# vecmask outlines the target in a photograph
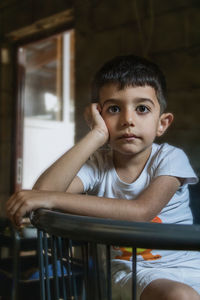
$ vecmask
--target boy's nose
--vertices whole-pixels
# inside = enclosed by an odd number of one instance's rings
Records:
[[[135,126],[133,118],[133,113],[132,111],[128,111],[128,110],[124,112],[121,117],[121,126]]]

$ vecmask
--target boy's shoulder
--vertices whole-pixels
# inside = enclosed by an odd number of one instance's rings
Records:
[[[174,165],[174,167],[177,166],[181,166],[181,164],[188,164],[189,162],[188,156],[186,154],[181,148],[165,143],[159,144],[153,143],[152,147],[152,151],[150,161],[151,161],[150,164],[153,164],[157,166],[160,166],[161,163],[162,165],[164,161],[167,166],[167,164],[171,166]]]
[[[159,145],[157,144],[153,144],[152,150],[152,154],[150,164],[150,166],[153,166],[156,176],[164,175],[168,175],[177,177],[181,178],[185,178],[185,182],[188,183],[193,184],[198,182],[198,179],[191,165],[188,157],[184,151],[181,148],[167,144],[168,143],[164,143]]]
[[[172,153],[175,154],[184,153],[184,151],[180,148],[176,146],[171,145],[167,143],[157,144],[158,143],[153,143],[152,148],[152,153],[154,154],[158,154],[156,155],[162,154],[164,155]]]

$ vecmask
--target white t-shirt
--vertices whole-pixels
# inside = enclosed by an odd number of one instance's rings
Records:
[[[160,145],[156,144],[152,144],[152,150],[149,158],[142,172],[134,182],[130,184],[123,182],[118,175],[113,164],[112,150],[99,150],[92,155],[90,159],[86,162],[80,170],[77,175],[81,180],[84,187],[84,191],[91,195],[95,195],[100,197],[129,199],[133,201],[150,183],[155,178],[159,176],[165,175],[177,177],[184,179],[182,186],[177,191],[168,203],[153,221],[154,222],[165,223],[188,224],[193,224],[193,219],[189,203],[189,197],[188,184],[194,184],[198,182],[198,179],[193,170],[185,153],[180,149],[165,143]],[[175,251],[166,251],[156,250],[148,251],[148,249],[138,249],[138,260],[155,260],[165,256]],[[120,259],[131,260],[131,250],[128,248],[114,247],[113,257]]]

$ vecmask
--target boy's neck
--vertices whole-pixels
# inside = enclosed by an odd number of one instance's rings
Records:
[[[113,162],[117,173],[121,180],[127,183],[131,183],[133,182],[139,177],[145,166],[151,153],[152,147],[152,146],[140,153],[133,155],[126,155],[122,153],[116,152],[118,151],[113,151]]]

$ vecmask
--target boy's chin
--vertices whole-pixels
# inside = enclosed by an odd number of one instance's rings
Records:
[[[116,147],[112,149],[114,150],[113,151],[117,153],[119,153],[123,155],[135,155],[139,152],[138,150],[133,148],[134,147]]]
[[[144,147],[144,148],[131,145],[124,145],[121,147],[113,147],[113,151],[117,154],[118,152],[121,156],[122,155],[134,156],[146,151],[149,152],[150,147]]]

